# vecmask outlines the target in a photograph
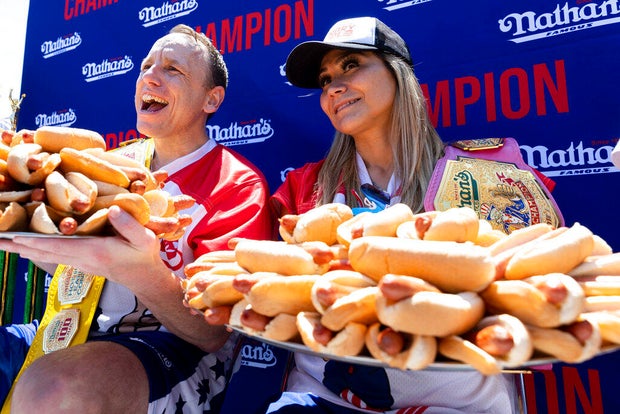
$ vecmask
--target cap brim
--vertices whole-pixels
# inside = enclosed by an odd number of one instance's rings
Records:
[[[313,89],[320,88],[318,81],[318,76],[322,60],[325,54],[334,49],[361,50],[377,50],[375,46],[350,43],[330,43],[318,41],[309,41],[300,44],[293,49],[287,58],[285,69],[287,78],[291,84],[299,87]]]

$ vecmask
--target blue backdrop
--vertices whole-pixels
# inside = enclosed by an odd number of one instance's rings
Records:
[[[518,140],[525,161],[556,181],[555,197],[568,225],[578,221],[605,239],[616,251],[620,251],[616,206],[619,175],[609,156],[620,135],[620,84],[618,80],[620,28],[620,5],[617,0],[519,1],[480,0],[475,2],[448,0],[264,0],[260,2],[188,0],[30,0],[22,90],[27,95],[20,112],[18,128],[34,129],[43,125],[67,125],[97,130],[105,137],[110,148],[137,136],[133,99],[134,87],[140,64],[154,40],[179,23],[185,23],[210,36],[224,53],[230,72],[230,84],[224,105],[208,126],[211,137],[221,143],[233,146],[263,170],[273,190],[279,185],[287,170],[324,157],[334,131],[319,107],[317,91],[299,89],[288,84],[282,70],[288,53],[300,41],[322,38],[330,26],[341,18],[365,15],[376,16],[398,31],[409,43],[417,74],[427,94],[431,116],[444,141],[482,137],[513,137]],[[619,404],[612,391],[602,390],[606,411],[613,412]],[[614,384],[601,383],[610,390]]]

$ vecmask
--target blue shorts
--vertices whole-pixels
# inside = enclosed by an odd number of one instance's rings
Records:
[[[149,413],[175,412],[175,408],[182,404],[185,412],[198,413],[218,413],[222,404],[227,383],[232,367],[232,356],[236,339],[235,335],[216,353],[207,353],[167,332],[155,331],[142,331],[89,338],[89,341],[107,341],[117,343],[129,349],[138,357],[145,369],[149,380]],[[6,397],[23,363],[38,326],[38,321],[31,324],[0,326],[0,406]]]
[[[34,338],[38,325],[38,320],[28,324],[20,324],[0,326],[0,406],[2,405],[11,387],[13,382],[22,366],[27,354],[29,348]]]
[[[182,404],[185,412],[210,413],[218,413],[223,400],[227,382],[232,368],[233,338],[217,353],[207,353],[167,332],[155,331],[141,331],[90,338],[89,341],[108,341],[120,344],[133,352],[141,362],[145,369],[149,380],[149,413],[175,412],[175,408]]]

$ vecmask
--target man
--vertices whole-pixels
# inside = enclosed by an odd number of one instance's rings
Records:
[[[22,237],[0,242],[0,249],[17,252],[37,263],[65,263],[84,272],[105,276],[106,281],[98,305],[98,310],[85,343],[48,353],[35,360],[21,375],[14,388],[11,408],[14,413],[51,412],[114,412],[118,413],[163,412],[217,412],[226,383],[225,372],[231,361],[233,341],[223,327],[208,326],[201,316],[192,314],[183,304],[183,291],[178,279],[183,276],[183,266],[205,252],[226,249],[230,237],[270,238],[273,230],[265,205],[269,193],[264,177],[247,160],[209,139],[204,125],[223,103],[228,78],[226,66],[220,54],[205,36],[184,25],[179,25],[155,42],[142,64],[136,84],[135,104],[138,130],[152,139],[151,169],[169,172],[164,189],[172,194],[189,194],[197,200],[191,211],[193,222],[178,242],[161,241],[126,213],[115,207],[110,209],[109,220],[119,234],[114,237],[83,239],[51,239]]]

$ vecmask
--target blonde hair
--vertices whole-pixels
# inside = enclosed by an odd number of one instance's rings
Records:
[[[392,55],[379,53],[395,78],[397,86],[391,118],[391,134],[394,171],[402,180],[401,202],[410,206],[414,212],[422,211],[424,198],[436,162],[442,155],[444,146],[428,116],[426,101],[419,83],[411,67],[400,58]],[[334,138],[318,177],[317,186],[317,205],[330,203],[342,185],[344,187],[346,203],[351,206],[355,205],[352,189],[360,194],[360,183],[357,171],[355,142],[351,136],[336,131]]]

